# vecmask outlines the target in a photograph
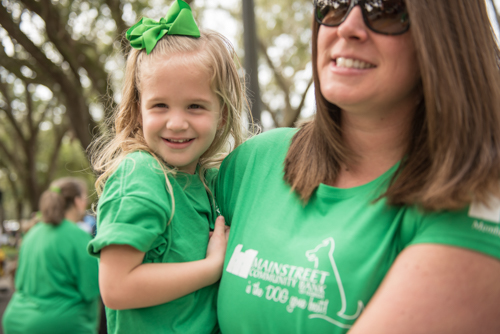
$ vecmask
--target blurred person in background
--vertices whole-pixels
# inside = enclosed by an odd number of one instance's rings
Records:
[[[20,251],[18,267],[15,279],[15,291],[2,319],[4,334],[81,333],[97,333],[99,308],[98,267],[97,260],[89,256],[85,248],[92,237],[75,224],[83,218],[87,205],[87,189],[84,182],[75,178],[62,178],[53,182],[48,190],[42,194],[39,204],[42,215],[42,221],[34,225],[24,237]]]

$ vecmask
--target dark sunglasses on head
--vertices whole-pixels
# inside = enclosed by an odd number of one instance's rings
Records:
[[[356,5],[360,5],[364,22],[369,29],[377,33],[389,35],[397,35],[405,33],[409,29],[410,23],[407,8],[404,0],[314,0],[315,12],[315,19],[319,24],[331,27],[338,26],[343,23],[351,11]]]

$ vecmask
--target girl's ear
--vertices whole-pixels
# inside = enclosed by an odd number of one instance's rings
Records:
[[[225,105],[222,110],[222,116],[219,121],[219,123],[217,129],[218,130],[219,130],[223,129],[227,122],[228,114],[228,109],[227,105]]]

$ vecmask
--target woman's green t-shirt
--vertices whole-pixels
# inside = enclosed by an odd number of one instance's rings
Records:
[[[296,129],[276,129],[252,138],[229,155],[222,164],[216,188],[216,198],[222,213],[231,228],[223,274],[219,288],[218,313],[221,332],[253,334],[268,333],[322,333],[345,334],[357,319],[377,289],[399,253],[408,246],[424,243],[442,244],[471,249],[500,259],[500,212],[492,219],[485,219],[476,205],[460,211],[423,214],[416,207],[400,206],[389,206],[384,199],[375,201],[387,186],[398,166],[392,168],[375,180],[359,187],[343,189],[320,184],[306,206],[284,180],[284,160]]]
[[[99,308],[98,269],[98,261],[87,253],[86,248],[91,236],[69,220],[63,220],[61,224],[56,226],[39,222],[23,237],[15,280],[16,290],[9,303],[2,319],[5,334],[25,333],[52,334],[80,333],[91,334],[97,333]]]

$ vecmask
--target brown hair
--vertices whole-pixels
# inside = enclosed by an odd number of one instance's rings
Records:
[[[84,196],[87,189],[86,184],[80,179],[69,177],[58,179],[52,182],[48,190],[44,191],[40,198],[39,205],[42,216],[42,221],[49,224],[58,225],[64,220],[66,211],[75,205],[75,198]]]
[[[475,200],[485,203],[491,194],[499,195],[500,159],[500,102],[499,49],[492,31],[484,0],[406,0],[411,23],[410,32],[416,47],[421,77],[423,99],[414,114],[410,137],[405,156],[389,187],[383,195],[390,204],[416,204],[428,210],[458,209]],[[306,203],[319,184],[336,180],[341,165],[353,163],[353,155],[342,140],[340,109],[326,100],[321,94],[317,68],[317,41],[319,25],[313,20],[312,58],[317,110],[315,119],[303,125],[294,137],[285,161],[285,178]]]
[[[106,180],[117,168],[126,155],[135,151],[145,151],[150,153],[160,164],[166,177],[166,186],[172,197],[172,219],[175,209],[175,204],[171,185],[168,179],[167,174],[176,175],[177,168],[166,165],[160,157],[148,147],[139,121],[140,115],[139,103],[141,90],[140,83],[142,66],[147,66],[149,62],[178,54],[185,55],[186,62],[194,62],[204,65],[211,77],[211,88],[219,98],[221,107],[220,120],[224,124],[217,131],[213,142],[206,152],[200,157],[200,163],[199,175],[206,188],[210,192],[205,183],[204,176],[206,169],[219,166],[224,157],[222,153],[227,152],[241,144],[248,134],[243,124],[247,117],[247,104],[244,85],[238,74],[238,59],[230,42],[222,35],[216,32],[202,29],[200,38],[172,35],[166,35],[158,41],[152,52],[148,55],[145,50],[131,49],[127,59],[121,102],[113,114],[107,121],[109,132],[94,140],[89,149],[92,165],[98,176],[95,184],[98,195],[102,193]]]

